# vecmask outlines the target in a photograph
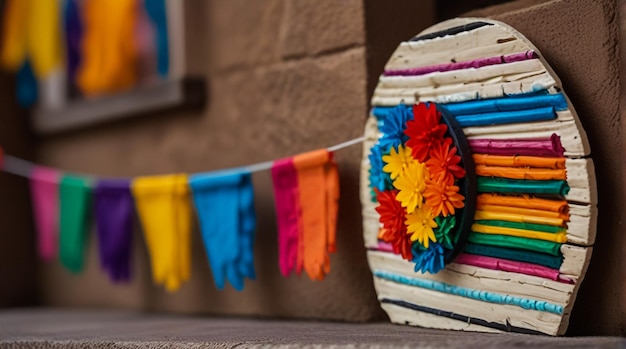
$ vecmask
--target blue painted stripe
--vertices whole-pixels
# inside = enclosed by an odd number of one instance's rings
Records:
[[[544,301],[494,293],[490,292],[451,285],[436,281],[413,278],[406,277],[401,275],[390,273],[385,271],[375,270],[373,272],[374,276],[390,281],[410,286],[418,287],[471,299],[497,304],[501,304],[517,306],[529,310],[533,310],[563,315],[563,306],[556,304]]]
[[[461,127],[481,126],[485,126],[502,124],[521,123],[552,120],[556,118],[556,113],[554,107],[544,107],[540,108],[501,112],[486,113],[482,114],[460,115],[456,116],[457,121]]]
[[[543,107],[552,107],[557,111],[562,111],[568,109],[567,101],[562,93],[556,94],[525,94],[511,97],[477,100],[458,103],[451,103],[444,106],[452,115],[456,116],[463,115],[480,114],[496,112],[513,111],[542,108]]]
[[[554,94],[546,94],[544,90],[539,93],[532,93],[520,95],[516,95],[499,98],[480,100],[476,100],[460,103],[440,104],[441,107],[445,109],[456,118],[461,127],[480,126],[514,123],[520,123],[552,120],[556,118],[556,111],[568,110],[567,101],[562,93]],[[379,120],[385,120],[394,107],[385,107],[377,106],[372,109],[372,114]],[[413,107],[410,105],[406,105],[407,110]]]

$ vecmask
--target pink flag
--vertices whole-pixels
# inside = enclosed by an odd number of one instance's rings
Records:
[[[271,170],[272,174],[276,215],[278,230],[279,265],[281,273],[287,277],[291,271],[295,269],[298,252],[299,228],[298,185],[298,180],[297,173],[291,158],[276,160]]]
[[[59,186],[60,173],[52,169],[41,167],[35,167],[31,174],[30,184],[34,218],[38,235],[38,249],[41,260],[49,261],[56,257],[58,253],[58,248]]]

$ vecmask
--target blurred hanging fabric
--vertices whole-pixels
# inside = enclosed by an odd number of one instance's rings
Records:
[[[51,261],[58,256],[58,251],[59,197],[59,192],[58,187],[61,173],[53,169],[36,166],[32,171],[30,181],[30,186],[33,209],[33,214],[37,231],[38,249],[40,258],[45,261]]]
[[[137,46],[137,71],[138,77],[142,80],[146,80],[157,76],[156,30],[145,7],[142,5],[138,7],[137,20],[135,26],[134,39]],[[141,0],[138,4],[144,4]]]
[[[40,79],[45,78],[56,68],[60,67],[62,61],[61,38],[61,22],[60,18],[61,10],[61,0],[30,0],[31,4],[28,9],[29,13],[27,33],[28,37],[28,54],[36,76]],[[25,1],[23,0],[11,0],[14,1]]]
[[[65,39],[65,45],[67,60],[66,65],[68,81],[71,85],[75,85],[76,74],[81,60],[81,44],[83,33],[83,25],[81,15],[81,10],[77,1],[78,0],[65,0],[64,14],[63,18]]]
[[[97,184],[94,191],[94,206],[101,268],[109,275],[109,279],[115,282],[128,282],[131,278],[131,264],[133,225],[134,204],[130,188],[130,180],[100,180]]]
[[[297,171],[300,214],[301,213],[297,264],[296,268],[297,272],[306,271],[310,279],[322,281],[330,270],[330,258],[329,253],[335,252],[335,246],[336,224],[338,208],[339,188],[337,167],[332,158],[332,153],[324,149],[297,155],[293,158],[294,165]]]
[[[5,4],[3,20],[3,27],[2,48],[0,56],[3,67],[12,71],[16,71],[21,68],[27,58],[27,33],[29,17],[29,7],[32,0],[6,0]]]
[[[273,186],[278,237],[279,267],[282,275],[287,277],[291,271],[295,270],[298,253],[299,233],[299,218],[298,179],[297,172],[294,166],[292,157],[275,161],[271,170]]]
[[[90,222],[92,205],[91,200],[91,183],[90,179],[78,176],[70,175],[64,175],[61,180],[59,188],[60,208],[60,217],[59,254],[62,265],[68,270],[73,273],[79,273],[83,269],[86,244],[87,238],[91,227]]]
[[[144,6],[154,26],[155,32],[154,38],[155,42],[158,74],[162,77],[166,77],[169,72],[169,53],[168,30],[167,21],[166,0],[144,0]]]
[[[60,0],[6,0],[6,4],[3,21],[3,42],[1,58],[3,66],[13,71],[17,71],[23,64],[25,60],[30,59],[35,75],[39,78],[45,78],[55,68],[60,66],[62,58],[61,45],[60,6]]]
[[[191,271],[191,205],[187,175],[179,174],[177,175],[169,175],[134,178],[131,185],[137,211],[143,230],[149,253],[152,269],[153,281],[157,284],[164,285],[167,291],[172,292],[177,290],[183,282],[189,279]]]
[[[200,224],[201,233],[216,287],[221,290],[227,281],[237,290],[244,289],[244,278],[255,279],[254,258],[253,254],[256,224],[256,217],[253,202],[254,195],[250,172],[243,171],[239,172],[198,174],[191,177],[190,182],[193,192],[194,200]]]
[[[120,91],[130,88],[135,85],[137,78],[136,70],[137,56],[137,47],[133,39],[138,10],[138,2],[134,0],[88,0],[83,5],[83,15],[84,31],[82,43],[82,58],[78,71],[77,84],[85,95],[98,95]]]
[[[20,105],[27,107],[32,105],[37,101],[38,93],[37,79],[45,79],[56,69],[61,68],[62,58],[61,45],[60,0],[6,0],[3,22],[3,28],[2,47],[0,51],[0,60],[3,67],[13,72],[17,72],[17,98]]]

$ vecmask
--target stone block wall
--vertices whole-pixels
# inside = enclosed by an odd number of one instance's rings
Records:
[[[434,22],[432,1],[397,1],[390,7],[374,1],[250,0],[219,1],[187,0],[188,69],[190,73],[204,76],[208,83],[207,110],[159,114],[44,138],[37,146],[38,161],[64,169],[113,176],[130,176],[176,172],[196,172],[248,164],[282,157],[335,144],[360,136],[367,116],[372,77],[376,80],[385,61],[400,40],[411,36]],[[358,199],[360,147],[356,146],[336,154],[341,174],[341,204],[338,237],[338,253],[332,256],[332,270],[325,282],[313,282],[304,277],[283,278],[278,271],[276,232],[270,176],[267,172],[254,175],[256,202],[259,222],[256,246],[257,281],[247,283],[244,291],[239,293],[231,289],[219,292],[214,288],[199,233],[193,233],[193,277],[177,293],[169,294],[151,284],[146,248],[138,226],[136,230],[133,266],[134,280],[129,286],[111,285],[99,268],[95,240],[91,238],[86,269],[80,276],[70,275],[57,264],[41,265],[41,297],[44,304],[59,306],[118,307],[174,312],[297,317],[360,321],[382,318],[365,258],[361,233],[360,205]],[[365,10],[384,9],[386,14],[397,13],[395,22],[380,16],[382,24],[370,29]],[[384,51],[367,44],[371,36],[377,36]]]

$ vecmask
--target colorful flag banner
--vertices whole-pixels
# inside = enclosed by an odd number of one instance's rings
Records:
[[[335,224],[337,217],[339,190],[337,168],[332,159],[332,153],[325,149],[297,155],[292,160],[297,171],[300,215],[298,254],[296,269],[299,274],[303,268],[311,280],[323,280],[330,269],[330,258],[329,253],[335,252],[335,237],[336,231]]]
[[[29,9],[31,0],[7,0],[4,8],[2,38],[2,49],[0,55],[2,66],[13,71],[17,71],[23,64],[27,57],[27,32],[29,17]]]
[[[189,279],[191,271],[191,243],[190,239],[191,227],[191,210],[187,175],[183,174],[171,175],[145,177],[138,177],[133,180],[131,185],[137,211],[141,222],[151,261],[153,282],[164,285],[167,291],[172,292],[177,290],[183,282]]]
[[[129,281],[131,276],[132,228],[133,213],[136,209],[142,227],[149,254],[154,283],[162,285],[170,292],[177,290],[191,275],[191,188],[203,240],[216,286],[222,290],[228,281],[236,290],[243,290],[245,278],[255,279],[254,252],[256,217],[254,206],[254,194],[251,173],[272,170],[279,234],[280,272],[286,276],[295,269],[299,275],[304,269],[312,280],[322,280],[330,270],[330,253],[335,252],[335,241],[339,194],[338,171],[332,157],[334,151],[362,142],[362,137],[324,149],[302,154],[289,158],[189,176],[185,174],[139,177],[132,179],[100,179],[96,176],[64,174],[58,170],[41,166],[0,152],[0,157],[3,171],[30,179],[34,218],[38,235],[38,249],[42,260],[50,261],[59,255],[63,265],[72,272],[82,271],[84,264],[84,253],[90,225],[89,220],[92,208],[95,214],[101,266],[113,282]]]
[[[137,51],[133,39],[132,41],[137,14],[137,5],[135,1],[90,0],[83,4],[84,33],[82,42],[81,63],[78,71],[77,84],[85,95],[97,95],[120,91],[131,87],[135,84],[137,76],[135,67]]]
[[[60,177],[60,173],[53,169],[43,167],[35,166],[30,174],[30,185],[34,219],[37,230],[38,250],[40,258],[45,261],[52,261],[58,254],[58,248],[59,190],[58,186]]]
[[[154,37],[155,41],[157,61],[157,68],[158,74],[162,77],[167,77],[169,70],[169,45],[168,38],[167,15],[165,0],[144,0],[144,6],[153,24],[155,33]]]
[[[215,284],[218,289],[223,289],[227,280],[237,290],[242,290],[244,286],[244,278],[255,279],[253,251],[256,220],[253,202],[253,191],[250,172],[241,171],[239,172],[200,174],[191,177],[190,184],[192,189],[202,235],[206,251],[210,264]]]
[[[140,79],[152,78],[157,75],[157,62],[156,31],[145,6],[140,6],[137,10],[137,14],[134,32],[134,39],[137,51],[137,74]]]
[[[298,253],[299,233],[299,214],[298,179],[297,172],[294,166],[292,158],[276,160],[271,169],[273,185],[278,236],[279,267],[283,276],[287,277],[291,271],[295,270]]]
[[[94,205],[101,267],[106,271],[113,282],[129,282],[131,275],[131,262],[134,204],[133,198],[131,193],[129,180],[102,180],[97,183],[94,193]]]
[[[66,66],[68,77],[68,81],[75,87],[75,76],[81,60],[81,44],[83,36],[83,25],[79,6],[76,0],[66,0],[65,3],[63,21],[65,38],[66,60]]]
[[[86,239],[90,229],[91,207],[91,184],[89,179],[77,176],[69,175],[64,175],[61,180],[59,186],[60,208],[60,246],[59,253],[61,262],[70,272],[77,273],[82,270],[84,263],[84,251],[86,244]]]
[[[61,37],[61,11],[59,0],[26,0],[32,2],[28,8],[28,17],[27,40],[28,56],[30,59],[36,76],[41,79],[46,77],[55,69],[60,67],[62,58]],[[14,1],[25,1],[23,0],[11,0]]]

